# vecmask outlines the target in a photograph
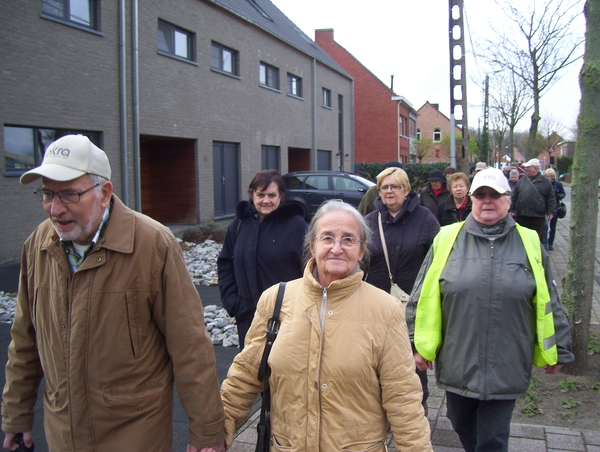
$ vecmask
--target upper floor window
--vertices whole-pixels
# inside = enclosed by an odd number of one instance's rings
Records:
[[[322,106],[330,108],[332,108],[332,101],[331,90],[327,89],[328,88],[323,88],[322,91]]]
[[[70,134],[82,134],[88,136],[93,143],[100,146],[100,136],[99,132],[79,131],[64,129],[37,128],[13,126],[4,126],[4,143],[5,175],[20,175],[29,170],[40,165],[43,159],[44,153],[47,147],[54,141],[63,136]]]
[[[421,130],[417,128],[416,133],[416,138],[417,140],[421,140]]]
[[[266,63],[262,62],[260,64],[260,85],[268,87],[279,91],[279,69]]]
[[[440,142],[442,139],[442,133],[440,129],[438,128],[437,128],[433,130],[433,141],[436,142]]]
[[[194,61],[193,54],[193,47],[194,33],[183,29],[167,22],[160,20],[158,22],[158,51],[159,53],[184,59]]]
[[[239,76],[238,51],[232,49],[213,41],[211,49],[211,63],[212,69],[234,75]]]
[[[93,29],[97,29],[96,9],[97,0],[42,0],[41,15],[45,15],[81,26]]]
[[[302,78],[289,73],[287,75],[287,93],[293,96],[303,98],[302,85]]]

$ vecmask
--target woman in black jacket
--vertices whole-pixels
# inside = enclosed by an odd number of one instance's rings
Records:
[[[275,170],[265,170],[256,174],[249,186],[249,201],[241,201],[236,208],[236,216],[228,228],[222,250],[217,261],[219,278],[218,283],[223,305],[231,316],[235,317],[238,330],[240,348],[243,349],[245,337],[252,321],[258,300],[263,291],[275,284],[302,277],[302,250],[307,224],[302,215],[301,208],[295,204],[283,204],[285,186],[281,174]]]
[[[562,183],[556,180],[556,173],[553,168],[549,168],[544,171],[544,175],[550,180],[553,189],[556,196],[556,201],[557,211],[561,201],[566,195]],[[543,238],[544,240],[546,237],[546,231],[548,232],[546,244],[543,239],[542,241],[543,245],[545,245],[547,250],[552,251],[553,249],[553,244],[555,237],[558,218],[558,215],[554,215],[552,219],[548,222],[544,229]]]
[[[471,199],[467,194],[469,190],[470,184],[467,176],[461,172],[457,172],[448,177],[447,183],[450,193],[446,201],[439,206],[437,214],[437,218],[441,226],[445,226],[457,222],[464,221],[471,211]]]
[[[426,207],[420,205],[417,193],[411,189],[409,178],[404,170],[397,168],[387,168],[376,177],[380,195],[375,200],[376,210],[364,218],[373,233],[368,248],[371,255],[366,281],[385,291],[390,293],[391,284],[380,234],[379,221],[380,216],[393,281],[406,293],[410,294],[421,265],[440,227],[435,215]],[[423,391],[423,405],[427,411],[426,400],[428,396],[427,381],[427,372],[417,371],[421,380]]]

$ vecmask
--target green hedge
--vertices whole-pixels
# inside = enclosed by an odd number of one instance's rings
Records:
[[[569,173],[571,171],[571,167],[573,162],[573,157],[564,156],[560,156],[556,158],[556,163],[557,179],[561,174],[565,173]]]
[[[446,162],[441,162],[439,163],[429,163],[421,164],[417,163],[409,164],[403,164],[404,168],[405,168],[411,184],[411,188],[419,192],[427,184],[427,180],[429,173],[432,169],[439,169],[443,171],[450,164]],[[382,170],[383,163],[361,163],[362,171],[360,175],[376,183],[376,177]]]

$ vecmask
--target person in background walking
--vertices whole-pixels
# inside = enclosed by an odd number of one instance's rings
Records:
[[[379,195],[379,190],[376,184],[368,189],[358,206],[358,211],[364,216],[375,210],[375,200]],[[382,165],[382,170],[389,168],[399,168],[404,169],[402,164],[396,161],[388,161]]]
[[[218,284],[223,305],[231,316],[236,318],[240,348],[243,349],[246,334],[252,321],[258,300],[263,291],[278,282],[285,282],[298,278],[302,275],[302,246],[307,225],[302,216],[302,209],[294,203],[284,204],[285,183],[281,174],[275,170],[265,170],[256,174],[249,185],[249,201],[241,201],[236,208],[236,216],[228,228],[221,252],[217,260],[218,272]]]
[[[549,168],[544,171],[544,175],[549,179],[552,185],[554,192],[556,196],[556,203],[558,208],[561,201],[566,195],[562,182],[556,180],[556,174],[555,169]],[[558,216],[556,215],[549,220],[548,224],[548,228],[544,230],[543,239],[546,239],[546,232],[547,234],[547,240],[542,240],[542,243],[546,245],[546,249],[550,251],[554,250],[553,245],[555,239]]]
[[[445,202],[449,194],[447,189],[446,178],[442,170],[434,169],[429,172],[428,183],[425,187],[423,187],[420,193],[420,204],[425,207],[426,207],[432,212],[434,216],[437,215],[438,206]]]
[[[381,195],[375,200],[377,210],[366,216],[365,220],[373,234],[369,246],[370,259],[366,281],[385,291],[390,293],[391,284],[379,224],[382,226],[391,273],[393,280],[405,293],[410,294],[421,264],[439,230],[439,224],[435,216],[425,207],[420,205],[417,193],[411,189],[409,178],[404,170],[396,168],[388,168],[377,175],[377,185]],[[427,373],[417,370],[423,389],[423,405],[427,412],[427,398],[429,394],[427,383]]]
[[[445,203],[441,204],[438,210],[437,217],[441,227],[456,222],[464,221],[471,211],[471,198],[467,195],[470,185],[467,177],[464,173],[460,172],[451,175],[448,179],[448,184],[451,194],[447,199]]]
[[[535,230],[538,234],[541,242],[546,216],[550,221],[555,216],[556,208],[556,196],[551,183],[540,171],[540,163],[538,159],[534,158],[523,164],[527,175],[518,180],[512,193],[512,200],[510,212],[514,214],[516,222],[522,226]]]

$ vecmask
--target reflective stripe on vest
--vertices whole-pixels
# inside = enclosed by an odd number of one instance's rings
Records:
[[[442,342],[442,312],[439,279],[449,257],[457,237],[465,223],[459,222],[441,228],[433,243],[433,260],[424,279],[416,310],[414,336],[414,343],[416,349],[422,357],[429,361],[435,360]],[[534,344],[534,353],[533,364],[539,367],[556,364],[558,360],[557,348],[555,341],[554,321],[549,290],[546,282],[542,259],[539,237],[535,231],[521,227],[517,223],[516,227],[526,252],[536,285],[536,291],[532,301],[534,305],[536,314],[536,340]]]

